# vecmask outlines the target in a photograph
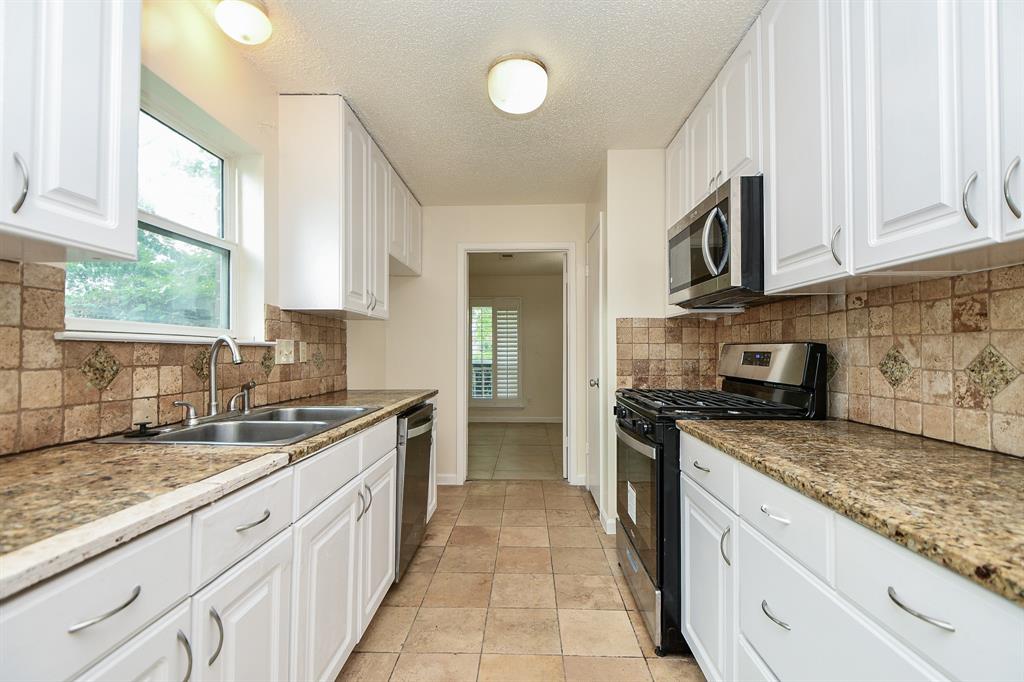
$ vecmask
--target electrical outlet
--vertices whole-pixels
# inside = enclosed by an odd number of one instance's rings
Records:
[[[295,363],[295,357],[294,340],[280,339],[276,341],[275,352],[275,363],[280,365],[291,364]]]

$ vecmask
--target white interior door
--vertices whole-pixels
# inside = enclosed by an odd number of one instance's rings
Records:
[[[602,358],[601,345],[603,322],[601,293],[604,273],[602,256],[603,214],[601,214],[597,225],[588,239],[586,261],[586,360],[588,384],[587,393],[587,444],[586,485],[597,503],[600,499],[601,462],[604,450],[602,446],[603,420],[601,377]]]

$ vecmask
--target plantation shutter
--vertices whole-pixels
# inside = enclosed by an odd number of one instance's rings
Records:
[[[496,398],[500,400],[516,400],[519,396],[519,378],[520,374],[519,357],[519,323],[520,315],[518,301],[495,305],[495,378]]]
[[[489,401],[519,402],[521,396],[520,331],[520,298],[496,298],[492,299],[471,299],[470,311],[470,395],[472,400]]]

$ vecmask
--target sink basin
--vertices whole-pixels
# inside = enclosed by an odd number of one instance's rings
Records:
[[[246,415],[241,418],[245,421],[276,422],[293,422],[310,421],[333,422],[335,426],[355,419],[378,409],[374,407],[294,407],[290,408],[278,408],[263,412]]]
[[[170,443],[251,445],[285,445],[295,443],[316,433],[327,430],[330,426],[323,421],[287,422],[253,421],[227,421],[208,423],[164,433],[147,439],[151,442]]]

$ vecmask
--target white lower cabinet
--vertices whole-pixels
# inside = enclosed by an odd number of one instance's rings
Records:
[[[736,654],[735,658],[736,664],[734,679],[738,682],[776,682],[776,679],[767,666],[743,635],[739,635],[736,639]]]
[[[228,681],[241,680],[266,681],[289,679],[289,661],[292,573],[292,529],[287,529],[212,583],[192,598],[193,642],[194,663],[192,680],[199,682],[206,680]]]
[[[363,481],[361,477],[350,482],[294,525],[294,599],[292,611],[292,643],[291,680],[334,680],[361,636],[359,588],[360,560],[360,518],[365,504],[361,500]]]
[[[196,664],[192,649],[190,604],[186,601],[160,620],[147,628],[79,678],[80,682],[105,682],[110,680],[140,682],[178,682],[191,679],[193,668]]]
[[[397,478],[397,451],[393,450],[362,474],[363,493],[366,497],[366,507],[360,519],[361,544],[360,553],[362,560],[361,575],[362,587],[361,591],[362,623],[368,624],[394,581],[396,560]]]
[[[686,638],[707,679],[713,681],[733,679],[735,605],[736,541],[735,529],[739,518],[682,474],[683,592],[683,625]]]

